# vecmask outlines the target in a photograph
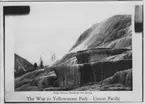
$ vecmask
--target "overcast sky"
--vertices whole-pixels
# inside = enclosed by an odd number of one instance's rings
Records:
[[[70,2],[65,3],[61,2],[62,3],[48,3],[44,2],[46,3],[34,3],[30,5],[30,12],[28,15],[20,16],[7,16],[6,19],[6,35],[14,35],[15,42],[15,46],[14,48],[16,53],[29,61],[33,63],[35,62],[39,62],[41,55],[44,62],[46,66],[52,62],[50,61],[52,54],[54,54],[55,53],[57,58],[61,57],[68,52],[68,51],[74,44],[80,35],[93,24],[101,22],[101,21],[114,15],[121,14],[131,14],[132,9],[133,11],[133,6],[128,4],[114,3],[115,4],[108,3],[110,4],[104,3],[78,3],[68,3]]]

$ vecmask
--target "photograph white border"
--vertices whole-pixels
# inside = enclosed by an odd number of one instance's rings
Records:
[[[114,97],[118,96],[119,98],[120,96],[120,101],[94,101],[97,102],[142,102],[142,35],[137,34],[133,31],[132,32],[132,39],[133,61],[133,91],[82,91],[85,92],[92,92],[92,94],[81,94],[83,95],[77,94],[69,94],[70,97],[73,97],[86,96],[89,98],[87,99],[92,99],[92,96],[105,97],[109,96]],[[11,36],[5,36],[5,50],[6,48],[5,55],[5,85],[6,83],[4,90],[5,88],[5,93],[4,91],[5,97],[5,101],[8,102],[30,102],[27,100],[27,96],[30,96],[35,98],[37,96],[45,97],[55,96],[59,96],[68,97],[68,94],[55,94],[53,93],[57,91],[48,91],[44,92],[38,91],[20,92],[14,92],[14,48],[13,50],[14,42],[14,38],[11,34]],[[29,3],[34,3],[32,2],[22,2],[24,3],[16,2],[10,2],[12,3],[7,2],[3,2],[2,5],[3,6],[22,5],[29,5]],[[122,3],[128,3],[128,4],[133,6],[142,4],[142,2],[119,2]],[[132,30],[135,30],[134,29],[134,9],[136,8],[134,8],[132,12]],[[78,102],[95,102],[91,100],[87,101],[75,101]],[[62,102],[60,101],[55,101],[51,100],[53,101],[45,101],[48,102]],[[4,73],[4,67],[2,67],[2,76]],[[109,3],[113,3],[115,4],[117,2],[108,2],[109,5]],[[41,102],[36,100],[31,102]],[[70,101],[61,101],[64,102],[72,102]],[[73,91],[68,91],[71,92],[75,92]],[[75,91],[78,92],[82,92],[80,91]],[[102,3],[104,2],[99,2]],[[69,3],[71,3],[70,1]],[[104,3],[106,3],[105,1]],[[61,92],[63,92],[62,90]],[[2,85],[3,87],[3,84]],[[10,90],[7,90],[8,89]]]

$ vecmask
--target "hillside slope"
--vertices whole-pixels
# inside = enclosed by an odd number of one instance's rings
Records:
[[[97,50],[95,51],[103,50],[104,47],[104,52],[106,49],[110,49],[109,50],[113,48],[118,49],[132,49],[132,40],[131,19],[131,15],[115,15],[99,23],[97,23],[93,25],[88,29],[81,34],[78,39],[75,43],[70,49],[68,53],[61,59],[59,60],[55,63],[53,64],[57,65],[66,63],[71,65],[77,63],[76,58],[76,56],[80,55],[80,51],[81,53],[85,53],[82,51]],[[90,54],[93,58],[93,55],[91,51],[90,53],[88,53],[90,57]]]
[[[22,57],[16,54],[14,54],[15,62],[14,61],[15,65],[15,76],[20,76],[25,73],[29,71],[34,70],[34,68],[33,64],[32,64],[28,61]]]
[[[96,47],[111,48],[120,48],[129,47],[131,44],[131,16],[129,15],[116,15],[114,16],[109,18],[98,24],[96,24],[94,25],[82,34],[80,36],[74,45],[70,50],[70,52],[75,51],[81,50],[88,49]]]

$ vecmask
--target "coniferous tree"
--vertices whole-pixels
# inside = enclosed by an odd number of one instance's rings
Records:
[[[38,67],[37,63],[34,63],[34,67],[37,68]]]

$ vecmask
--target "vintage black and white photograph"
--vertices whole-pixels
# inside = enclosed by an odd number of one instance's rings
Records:
[[[1,79],[5,83],[2,83],[4,96],[4,102],[9,103],[26,103],[30,102],[37,103],[45,102],[49,103],[64,102],[89,102],[87,103],[96,102],[106,102],[104,103],[113,102],[141,102],[143,98],[143,56],[143,7],[142,3],[128,2],[52,2],[15,2],[11,3],[3,3],[2,31],[3,35],[3,66],[1,71],[3,76]]]
[[[133,91],[132,56],[132,17],[130,12],[129,14],[130,8],[126,5],[96,5],[94,4],[88,5],[88,3],[74,3],[70,4],[64,3],[52,3],[41,5],[35,4],[23,6],[5,6],[5,33],[7,36],[12,34],[14,39],[14,55],[13,53],[14,61],[14,87],[15,91]]]

